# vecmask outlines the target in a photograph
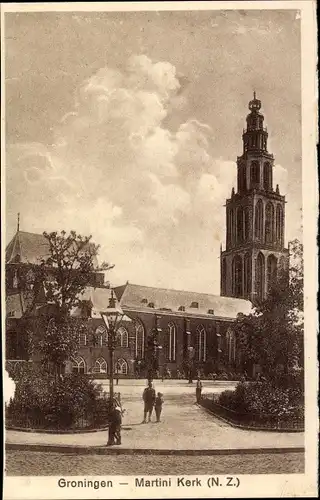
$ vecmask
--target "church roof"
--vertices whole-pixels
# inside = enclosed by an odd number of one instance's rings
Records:
[[[17,232],[6,248],[6,264],[14,263],[33,264],[40,264],[41,260],[49,257],[50,255],[48,240],[41,234],[19,231]],[[93,258],[94,267],[98,267],[98,262],[96,257]],[[88,244],[92,246],[92,243]]]
[[[249,314],[253,308],[250,301],[242,299],[225,297],[203,293],[194,292],[144,286],[129,283],[114,289],[122,308],[138,309],[147,311],[170,312],[181,314],[196,315],[206,315],[210,317],[222,317],[235,319],[238,313]]]
[[[40,263],[41,259],[49,257],[49,245],[47,239],[41,234],[18,231],[8,245],[6,249],[6,264],[15,262],[36,264]]]

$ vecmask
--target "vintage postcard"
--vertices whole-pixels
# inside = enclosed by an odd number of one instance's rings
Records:
[[[317,495],[318,446],[317,281],[317,86],[316,3],[308,0],[263,2],[251,1],[192,2],[10,3],[1,5],[2,63],[2,324],[5,433],[4,498],[8,500],[139,498],[198,498],[311,497]]]

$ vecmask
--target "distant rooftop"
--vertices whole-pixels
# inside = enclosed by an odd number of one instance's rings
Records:
[[[170,311],[179,313],[184,312],[188,314],[199,315],[206,315],[231,318],[235,319],[238,313],[247,314],[251,312],[252,308],[251,302],[243,299],[224,297],[203,293],[194,292],[144,286],[129,283],[114,289],[118,299],[122,307],[135,308],[142,310],[155,310]]]
[[[33,264],[40,264],[41,260],[49,257],[50,256],[48,240],[42,234],[32,233],[18,230],[6,248],[6,264],[14,263]],[[98,261],[96,257],[93,260],[95,268],[98,266]],[[93,243],[89,243],[90,246]]]

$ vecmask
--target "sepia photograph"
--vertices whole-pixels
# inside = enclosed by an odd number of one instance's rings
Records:
[[[97,4],[97,8],[82,4],[9,4],[2,12],[3,67],[2,174],[2,319],[5,438],[5,498],[137,498],[269,496],[304,496],[316,494],[316,467],[317,418],[316,315],[317,269],[316,58],[315,2],[295,2],[229,2],[186,2]],[[304,39],[309,18],[311,37]]]

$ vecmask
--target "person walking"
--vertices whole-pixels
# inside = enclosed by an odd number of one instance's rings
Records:
[[[163,398],[163,394],[159,392],[158,392],[155,400],[155,404],[156,422],[160,422],[160,418],[162,410],[162,406],[164,401]]]
[[[110,415],[109,432],[108,441],[107,446],[120,445],[121,443],[121,436],[122,416],[125,410],[123,410],[119,401],[115,398],[114,398]]]
[[[155,390],[152,385],[152,381],[150,380],[148,381],[148,385],[144,390],[143,394],[144,408],[144,418],[142,423],[146,423],[147,413],[148,415],[148,422],[150,422],[153,409],[156,397],[156,393]]]
[[[197,403],[199,403],[201,399],[202,387],[202,383],[200,377],[200,376],[197,377],[196,392],[196,399]]]

